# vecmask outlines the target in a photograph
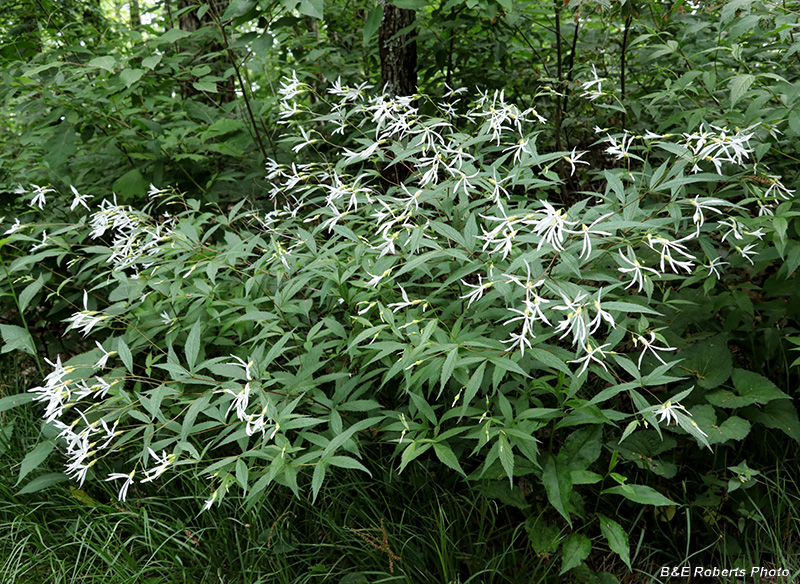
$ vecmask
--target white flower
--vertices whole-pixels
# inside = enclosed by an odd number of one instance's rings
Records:
[[[629,257],[626,257],[621,250],[619,251],[620,257],[624,263],[632,267],[624,267],[618,268],[618,271],[625,273],[634,273],[631,281],[626,288],[627,289],[636,284],[638,284],[638,291],[641,292],[643,288],[645,275],[643,271],[648,271],[658,276],[660,275],[655,269],[646,267],[641,264],[635,256],[632,248],[628,247],[627,249]]]
[[[597,347],[595,347],[590,343],[586,343],[584,346],[586,353],[582,358],[569,361],[569,363],[582,363],[582,366],[580,370],[577,374],[579,376],[585,372],[592,360],[602,366],[604,370],[608,371],[607,367],[603,361],[599,359],[596,355],[605,356],[604,348],[609,347],[609,344],[605,344]]]
[[[689,235],[679,240],[670,241],[660,236],[655,237],[650,234],[647,235],[647,245],[655,251],[660,251],[656,249],[655,244],[661,245],[660,254],[660,269],[663,274],[665,267],[665,262],[669,264],[670,268],[677,273],[679,268],[691,272],[693,263],[689,261],[676,260],[671,253],[675,252],[691,260],[695,259],[695,256],[690,253],[682,243],[695,237],[695,232]]]
[[[709,275],[714,275],[716,279],[720,279],[721,275],[718,268],[725,265],[729,265],[729,263],[722,261],[722,257],[717,257],[712,259],[709,263],[704,265],[709,271]]]
[[[487,290],[494,285],[494,281],[488,281],[483,283],[481,275],[478,275],[479,284],[471,284],[465,280],[461,280],[462,285],[473,289],[472,291],[460,297],[460,299],[469,299],[468,308],[475,301],[479,300]]]
[[[172,324],[173,319],[168,315],[166,311],[163,311],[159,316],[161,317],[162,321],[163,324],[168,326]]]
[[[591,235],[603,235],[610,236],[611,233],[599,230],[593,229],[595,225],[613,215],[613,213],[609,213],[602,216],[593,222],[590,226],[582,225],[579,233],[583,233],[583,242],[580,256],[580,259],[588,260],[591,255],[592,249]]]
[[[80,195],[77,190],[74,186],[70,185],[70,188],[75,196],[70,206],[70,210],[75,210],[80,204],[88,210],[89,208],[85,201],[90,199],[93,197],[90,195]]]
[[[135,474],[135,468],[130,474],[118,473],[112,473],[104,480],[108,481],[120,479],[125,479],[125,481],[121,487],[118,494],[118,499],[124,502],[126,498],[128,489],[134,481],[133,478]]]
[[[599,78],[595,65],[593,63],[592,68],[592,73],[593,79],[589,81],[582,83],[581,88],[585,91],[581,95],[581,97],[587,97],[591,102],[603,95],[602,88],[602,84],[607,78]]]
[[[46,203],[46,194],[54,191],[53,189],[36,185],[31,185],[33,188],[33,197],[30,203],[30,207],[38,206],[41,211]]]
[[[93,366],[100,369],[105,368],[108,359],[112,354],[116,354],[116,351],[107,352],[99,342],[95,341],[97,348],[101,351],[102,355],[98,361]]]
[[[171,463],[175,460],[176,456],[173,454],[167,455],[163,449],[160,456],[160,457],[150,448],[147,449],[153,461],[157,463],[154,467],[146,471],[145,472],[146,477],[139,482],[143,483],[150,482],[161,476],[166,470]]]
[[[678,418],[677,413],[680,412],[690,416],[692,415],[681,404],[672,404],[669,400],[660,407],[654,411],[655,415],[659,416],[659,423],[666,422],[667,427],[674,421],[677,426],[678,423]]]
[[[657,347],[652,344],[656,341],[655,332],[651,331],[648,339],[640,335],[635,335],[633,341],[635,346],[639,343],[644,347],[638,361],[638,367],[641,368],[641,364],[645,354],[649,350],[662,364],[666,365],[666,363],[656,351],[675,351],[677,348],[663,347]]]
[[[587,153],[587,151],[583,151],[579,153],[576,152],[576,148],[573,148],[569,156],[562,157],[565,161],[569,163],[571,167],[571,176],[575,174],[576,168],[575,164],[582,164],[589,165],[589,163],[585,161],[580,160],[581,157]]]
[[[21,229],[25,228],[25,226],[21,224],[19,219],[17,217],[14,224],[7,230],[3,233],[6,235],[12,234]]]
[[[563,243],[565,236],[565,232],[569,226],[577,224],[575,222],[567,221],[563,209],[555,209],[551,204],[546,201],[541,201],[545,209],[545,216],[537,221],[533,224],[533,232],[541,236],[537,249],[541,249],[544,243],[548,243],[555,249],[559,251],[563,250]]]

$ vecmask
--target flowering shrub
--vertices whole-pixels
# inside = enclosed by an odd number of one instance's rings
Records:
[[[253,505],[273,481],[299,492],[307,483],[316,498],[331,467],[369,471],[369,443],[393,444],[399,470],[426,455],[470,479],[534,475],[553,507],[569,522],[586,514],[576,486],[591,485],[640,504],[672,505],[673,501],[646,485],[630,484],[617,466],[617,453],[603,468],[598,461],[604,444],[615,450],[637,435],[690,436],[702,447],[746,437],[751,423],[727,409],[774,404],[795,414],[787,395],[758,374],[731,368],[712,385],[700,357],[675,352],[687,344],[669,329],[676,291],[695,288],[708,293],[738,270],[762,271],[786,248],[786,220],[795,216],[791,190],[754,160],[754,145],[769,137],[759,126],[738,130],[706,125],[692,134],[608,134],[598,127],[596,150],[622,165],[598,173],[606,188],[578,193],[578,203],[564,205],[562,176],[589,183],[589,152],[539,152],[536,136],[548,122],[534,109],[521,110],[495,91],[468,103],[461,89],[442,98],[372,96],[366,86],[331,85],[327,115],[312,114],[302,100],[307,87],[295,77],[282,82],[282,118],[293,130],[292,149],[302,160],[267,165],[273,211],[251,210],[244,201],[227,209],[212,209],[172,191],[151,188],[149,204],[138,210],[108,198],[97,204],[75,191],[72,204],[46,202],[47,188],[33,187],[29,204],[65,218],[58,225],[12,224],[4,242],[31,248],[8,268],[11,274],[27,274],[32,266],[68,260],[73,283],[55,282],[44,268],[20,295],[28,303],[42,290],[73,307],[67,326],[94,342],[78,355],[48,361],[53,370],[32,390],[67,457],[67,474],[79,483],[96,478],[117,482],[122,501],[136,487],[186,464],[210,480],[206,509],[236,486]],[[600,516],[600,528],[613,550],[630,563],[626,534],[615,520]],[[564,545],[586,558],[588,539],[577,532]],[[729,406],[716,390],[731,377],[737,406]],[[780,269],[787,277],[797,269],[797,262],[785,262]],[[95,473],[100,460],[113,472]]]

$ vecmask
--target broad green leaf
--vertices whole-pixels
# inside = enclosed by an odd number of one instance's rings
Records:
[[[33,340],[29,334],[24,328],[14,325],[0,325],[0,333],[4,342],[2,349],[0,349],[0,353],[7,353],[14,350],[21,350],[31,355],[35,355],[36,353]]]
[[[324,4],[323,0],[300,0],[297,10],[304,15],[319,19],[323,19],[323,10]]]
[[[629,485],[620,485],[604,490],[601,494],[617,494],[637,503],[656,506],[662,506],[675,505],[675,503],[651,487],[643,485],[633,484]]]
[[[627,534],[617,522],[601,514],[597,514],[600,521],[601,532],[606,539],[611,550],[617,554],[630,569],[631,567],[629,538]]]
[[[600,456],[602,448],[602,428],[599,424],[573,431],[565,442],[558,455],[559,459],[571,470],[586,470]]]
[[[174,28],[169,30],[155,40],[157,44],[169,43],[173,43],[183,38],[187,37],[192,34],[179,28]]]
[[[152,55],[154,56],[147,57],[142,60],[142,66],[149,70],[153,70],[159,64],[162,59],[162,55]]]
[[[727,345],[728,334],[721,334],[696,344],[677,354],[683,360],[680,366],[688,372],[700,387],[707,388],[715,388],[724,383],[730,376],[732,369],[732,356]]]
[[[742,440],[749,434],[751,427],[749,422],[737,416],[731,416],[724,420],[723,424],[717,425],[717,417],[713,406],[709,405],[698,405],[690,409],[694,421],[707,433],[707,443],[712,444],[724,443],[729,440],[734,440],[738,441]]]
[[[572,533],[565,538],[562,547],[562,562],[561,575],[581,564],[590,554],[592,547],[591,540],[583,534],[577,533]]]
[[[126,68],[120,72],[120,78],[123,82],[129,88],[133,85],[140,80],[144,73],[143,69],[135,68]]]
[[[116,65],[116,59],[112,56],[100,56],[92,59],[88,62],[87,66],[103,69],[113,73]]]
[[[443,365],[440,377],[441,389],[444,389],[452,374],[458,358],[458,347],[453,347],[448,353]]]
[[[47,457],[54,450],[54,443],[49,441],[39,443],[32,451],[28,452],[21,463],[18,478],[14,486],[18,485],[29,473],[37,468]]]
[[[567,521],[571,526],[571,519],[569,513],[571,509],[570,499],[570,495],[572,488],[571,476],[567,467],[553,456],[549,456],[543,470],[542,480],[549,500],[554,507]]]
[[[199,80],[194,82],[193,83],[193,87],[197,90],[202,92],[213,93],[218,93],[217,83],[214,81],[207,81]]]
[[[740,414],[753,422],[761,424],[768,428],[779,429],[800,444],[800,422],[796,408],[791,400],[772,400],[762,408],[758,406],[752,406],[739,411]]]
[[[185,442],[189,435],[193,432],[195,423],[197,417],[208,405],[212,396],[212,393],[206,393],[193,401],[187,411],[181,427],[180,439]]]

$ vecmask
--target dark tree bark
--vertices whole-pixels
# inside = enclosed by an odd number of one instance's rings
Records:
[[[388,94],[407,96],[416,93],[417,87],[417,57],[416,42],[410,33],[398,34],[401,30],[413,25],[416,13],[412,10],[399,8],[385,1],[381,0],[384,9],[383,16],[379,29],[379,52],[381,67],[381,79],[382,87]]]

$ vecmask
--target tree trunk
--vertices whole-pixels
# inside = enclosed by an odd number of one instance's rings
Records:
[[[379,52],[381,67],[381,81],[383,90],[388,94],[406,96],[416,93],[417,87],[417,59],[416,42],[411,33],[398,34],[401,30],[411,26],[415,19],[415,11],[408,9],[402,9],[381,0],[384,9],[383,16],[379,29]]]

